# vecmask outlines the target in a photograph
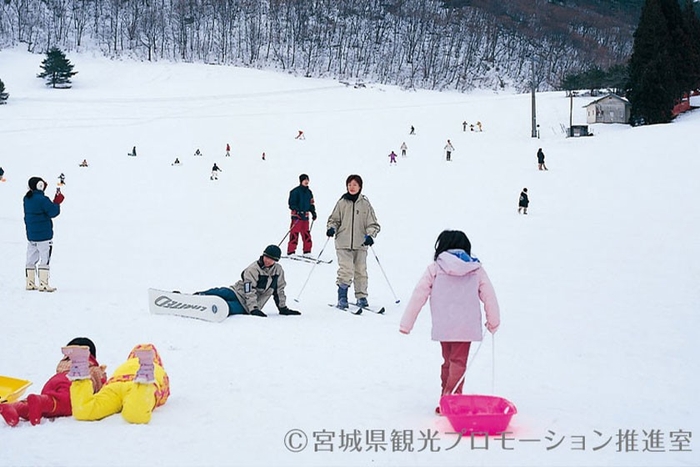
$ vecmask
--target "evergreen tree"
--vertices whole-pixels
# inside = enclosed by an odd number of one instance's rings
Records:
[[[686,87],[686,91],[700,89],[700,19],[698,16],[700,9],[696,10],[692,0],[687,0],[683,12],[683,28],[687,36],[686,42],[687,46],[686,52],[688,68],[684,77]]]
[[[36,76],[40,78],[45,78],[47,82],[47,86],[50,85],[55,89],[58,85],[61,87],[68,87],[71,82],[70,78],[76,74],[73,70],[74,66],[66,57],[62,51],[54,47],[47,52],[46,57],[42,62],[41,67],[44,71]]]
[[[9,96],[9,94],[5,92],[5,86],[4,82],[0,79],[0,105],[5,104]]]
[[[682,97],[685,87],[682,76],[686,74],[688,55],[683,48],[687,37],[683,29],[681,11],[677,0],[645,0],[638,27],[634,35],[633,53],[629,65],[629,79],[627,96],[632,105],[632,122],[643,121],[648,124],[667,123],[672,119],[672,110],[676,102]]]

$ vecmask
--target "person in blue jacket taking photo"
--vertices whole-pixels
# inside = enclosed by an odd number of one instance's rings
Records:
[[[37,290],[45,292],[52,292],[57,290],[49,285],[49,271],[53,240],[53,219],[60,214],[60,205],[65,198],[58,187],[52,202],[44,193],[48,185],[41,177],[31,177],[28,182],[29,190],[23,198],[25,227],[28,241],[26,265],[26,290]],[[35,281],[37,269],[39,278],[39,285],[37,286]]]

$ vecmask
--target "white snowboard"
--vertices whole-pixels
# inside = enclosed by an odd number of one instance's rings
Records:
[[[209,295],[196,295],[165,291],[156,289],[149,289],[149,308],[151,313],[156,314],[174,315],[179,316],[204,320],[212,322],[222,322],[227,318],[229,309],[228,304],[221,297]]]

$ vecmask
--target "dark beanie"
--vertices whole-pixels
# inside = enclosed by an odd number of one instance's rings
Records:
[[[307,174],[303,173],[304,174],[299,175],[299,181],[300,183],[304,181],[305,180],[309,180],[309,176]]]
[[[46,187],[46,182],[44,182],[42,178],[38,177],[31,177],[28,182],[28,185],[31,190],[38,190],[42,191],[47,188]],[[38,186],[39,182],[43,182],[43,188],[38,188]]]
[[[265,248],[263,255],[268,257],[278,262],[281,256],[281,249],[276,245],[270,245]]]
[[[363,181],[360,175],[354,174],[352,174],[347,177],[346,182],[346,186],[353,180],[357,182],[361,190],[363,186]]]
[[[89,347],[91,356],[96,359],[96,349],[95,345],[91,339],[84,337],[78,337],[71,340],[67,345],[69,346],[74,345],[81,346],[85,346]]]

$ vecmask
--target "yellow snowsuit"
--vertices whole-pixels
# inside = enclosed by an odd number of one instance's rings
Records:
[[[166,402],[170,393],[168,376],[162,365],[162,361],[158,352],[152,344],[142,344],[134,347],[129,355],[128,360],[117,368],[112,376],[99,392],[93,394],[92,383],[90,379],[73,381],[70,390],[73,415],[77,420],[99,420],[113,414],[120,412],[127,422],[144,424],[150,422],[152,410]],[[155,368],[154,375],[157,382],[150,384],[142,384],[132,382],[139,367],[139,361],[134,351],[142,349],[153,349],[155,354]]]

